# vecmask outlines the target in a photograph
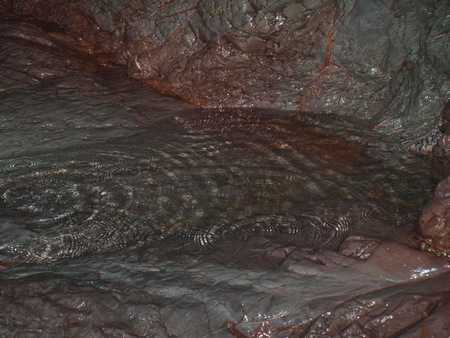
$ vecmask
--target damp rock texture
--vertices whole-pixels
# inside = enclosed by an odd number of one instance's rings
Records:
[[[437,180],[442,180],[447,177],[450,173],[450,99],[445,106],[442,112],[442,116],[441,125],[440,129],[442,133],[437,143],[433,148],[433,177]]]
[[[127,67],[130,76],[144,81],[162,91],[173,93],[191,102],[204,107],[261,107],[311,111],[361,117],[370,120],[375,127],[390,133],[401,133],[405,146],[428,152],[436,141],[438,115],[450,93],[449,80],[450,60],[448,50],[450,40],[449,1],[418,0],[410,1],[304,0],[300,1],[250,0],[219,1],[215,0],[128,1],[122,0],[107,1],[97,0],[1,0],[0,4],[19,13],[55,23],[85,39],[101,50],[111,53],[115,61]]]
[[[159,93],[125,76],[122,68],[112,66],[108,54],[99,54],[92,44],[69,33],[61,26],[14,13],[0,11],[0,264],[0,337],[373,337],[447,337],[450,333],[448,314],[450,310],[450,260],[417,250],[411,235],[417,212],[431,193],[430,167],[426,154],[394,151],[397,138],[381,134],[355,118],[268,110],[197,110],[187,103]],[[67,22],[78,17],[69,4],[58,12],[68,14]]]
[[[431,200],[425,207],[422,214],[419,227],[420,233],[427,242],[428,244],[444,253],[450,253],[450,175],[445,180],[441,181],[436,188]]]
[[[450,101],[448,101],[442,112],[441,129],[442,133],[437,143],[433,148],[433,175],[435,179],[440,181],[433,194],[431,201],[425,206],[420,221],[419,230],[424,239],[430,246],[435,248],[443,253],[450,253]]]

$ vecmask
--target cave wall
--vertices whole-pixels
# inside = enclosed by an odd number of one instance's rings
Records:
[[[440,129],[441,133],[438,141],[433,148],[433,165],[432,174],[436,181],[440,181],[434,191],[428,204],[424,206],[417,230],[422,237],[426,245],[428,245],[432,248],[437,249],[436,254],[450,256],[450,99],[443,108]]]
[[[301,1],[283,0],[185,0],[149,1],[141,0],[0,0],[1,4],[19,13],[56,23],[93,44],[93,52],[100,51],[111,53],[114,61],[127,67],[129,75],[166,92],[175,94],[202,107],[243,107],[276,108],[338,114],[366,119],[377,129],[400,135],[405,146],[416,150],[429,151],[438,138],[439,113],[450,94],[450,58],[448,50],[450,43],[450,31],[449,2],[433,0],[305,0]]]

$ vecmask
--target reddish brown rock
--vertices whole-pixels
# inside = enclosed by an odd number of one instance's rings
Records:
[[[433,148],[433,177],[438,180],[441,180],[450,175],[450,135],[442,135],[435,146]]]
[[[450,173],[450,101],[448,101],[444,108],[442,112],[442,123],[440,128],[443,133],[439,139],[437,143],[433,148],[433,177],[438,180],[442,180],[447,177]]]
[[[202,107],[252,107],[310,111],[360,117],[371,121],[375,127],[389,133],[401,134],[406,147],[429,152],[436,139],[438,109],[449,94],[448,80],[450,65],[447,48],[449,41],[448,26],[445,20],[450,6],[446,1],[380,1],[320,0],[311,1],[193,0],[78,1],[74,0],[0,0],[0,4],[17,13],[56,23],[102,50],[113,54],[115,61],[127,67],[128,75],[141,80],[164,92],[174,94]]]
[[[442,112],[442,121],[441,130],[443,133],[436,144],[433,148],[433,177],[441,181],[437,186],[430,202],[425,206],[420,220],[419,229],[420,235],[423,237],[427,244],[447,254],[450,252],[450,129],[448,128],[450,123],[450,101],[448,101]]]
[[[284,243],[261,237],[249,241],[246,247],[234,239],[228,253],[239,260],[229,262],[226,255],[202,258],[178,252],[162,257],[160,247],[126,251],[111,255],[86,257],[60,262],[4,268],[0,280],[0,336],[159,336],[268,336],[364,336],[447,337],[449,333],[450,289],[448,260],[414,250],[402,244],[359,237],[346,241],[339,253],[328,250],[296,247],[291,240]],[[103,60],[91,58],[88,44],[75,49],[77,40],[67,36],[55,25],[49,33],[33,27],[28,21],[12,26],[8,18],[0,18],[0,49],[4,57],[2,68],[3,114],[1,140],[5,147],[0,147],[3,154],[2,169],[15,167],[22,176],[29,168],[33,183],[47,190],[48,195],[33,194],[33,185],[23,184],[24,175],[10,183],[13,190],[22,184],[26,195],[36,196],[54,210],[61,195],[54,199],[45,197],[53,194],[51,187],[65,189],[58,177],[59,173],[78,174],[64,166],[55,166],[53,171],[38,171],[42,164],[20,155],[46,151],[51,158],[68,149],[71,161],[78,157],[71,152],[75,144],[88,148],[113,137],[127,138],[143,123],[149,131],[166,132],[168,116],[176,109],[187,109],[165,98],[152,97],[151,91],[119,76],[110,68],[99,70],[97,66]],[[239,147],[231,149],[233,157],[241,158],[255,145],[280,155],[279,160],[283,160],[282,152],[304,153],[306,159],[319,159],[338,172],[350,176],[366,168],[370,172],[376,170],[375,162],[367,162],[359,148],[341,141],[339,137],[320,133],[317,125],[302,126],[297,119],[276,120],[276,114],[267,120],[220,112],[216,115],[203,114],[204,120],[196,126],[226,134]],[[5,232],[16,236],[15,225],[27,220],[19,209],[11,210],[0,202],[2,239],[5,243]],[[263,45],[257,40],[234,42],[248,53],[259,53]],[[320,93],[321,83],[332,85],[333,65],[321,71],[330,75],[329,82],[317,81],[310,93]],[[448,199],[448,185],[440,185],[434,194],[437,199]],[[337,135],[340,123],[334,118],[319,126],[330,125]],[[293,18],[301,6],[298,2],[285,11]],[[180,158],[189,162],[193,155],[183,146]],[[321,4],[320,0],[304,1],[305,8],[312,9]],[[125,177],[120,175],[113,191],[120,191]],[[81,158],[94,168],[101,164],[91,162],[95,155]],[[279,202],[282,210],[291,208],[289,198]],[[209,156],[222,147],[204,149]],[[60,15],[75,15],[70,7]],[[377,198],[368,188],[365,197]],[[158,111],[157,117],[150,117],[152,108]],[[50,177],[48,181],[39,179],[41,173]],[[149,158],[143,152],[136,159]],[[252,194],[248,194],[246,203],[251,203]],[[111,203],[115,218],[117,207]],[[135,152],[131,151],[125,159],[130,159]],[[147,192],[153,195],[154,185]],[[5,187],[3,174],[0,185]],[[90,133],[94,127],[99,133]],[[244,178],[251,179],[253,172]]]
[[[420,220],[419,227],[420,234],[426,241],[430,245],[444,252],[450,252],[450,175],[445,180],[441,181],[434,192],[432,199],[425,207]]]

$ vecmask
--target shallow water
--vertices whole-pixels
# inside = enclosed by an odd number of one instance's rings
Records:
[[[34,73],[21,70],[20,61],[3,58],[0,98],[0,243],[1,277],[0,302],[4,310],[0,315],[0,335],[35,336],[224,336],[359,335],[376,332],[381,336],[414,333],[416,328],[444,325],[439,321],[449,304],[448,262],[412,248],[411,229],[432,190],[429,157],[400,151],[397,140],[380,136],[361,121],[309,114],[272,111],[203,111],[127,79],[121,69],[79,66],[48,78],[36,59]],[[405,311],[417,313],[414,319],[403,315]],[[66,47],[56,47],[59,58]]]
[[[23,126],[20,116],[15,118],[8,136],[3,139],[6,149],[20,155],[3,159],[1,163],[2,179],[0,189],[4,213],[8,220],[7,231],[3,231],[2,252],[11,255],[11,264],[48,260],[81,255],[85,253],[114,251],[140,242],[143,246],[171,242],[175,244],[197,244],[201,248],[215,244],[231,234],[240,237],[265,219],[274,225],[257,225],[260,232],[298,233],[304,238],[320,236],[308,244],[323,247],[336,247],[341,243],[327,243],[325,234],[309,234],[302,219],[326,212],[341,213],[344,219],[349,212],[361,213],[362,221],[370,223],[370,212],[392,213],[384,216],[386,222],[414,222],[414,213],[425,200],[431,188],[424,157],[410,154],[368,153],[364,147],[343,140],[312,124],[301,114],[269,114],[265,112],[181,112],[153,123],[137,124],[129,135],[122,135],[121,126],[131,124],[131,117],[109,118],[109,126],[118,133],[106,137],[103,124],[93,125],[92,114],[77,117],[69,107],[60,106],[56,122],[51,116],[35,117],[46,122],[27,126],[25,130],[13,126]],[[65,128],[58,126],[58,145],[48,141],[38,145],[39,149],[14,149],[14,144],[8,138],[22,140],[21,134],[39,136],[61,120],[73,125]],[[369,230],[357,230],[370,225],[349,219],[342,226],[356,227],[352,233],[370,234]],[[73,133],[81,126],[88,126],[90,141],[73,144],[75,137],[85,135],[87,131]],[[279,215],[287,225],[279,225],[280,220],[268,220],[272,215]],[[149,105],[147,115],[158,114],[156,108]],[[378,210],[390,204],[397,206],[391,210]],[[392,238],[389,227],[386,234]],[[36,104],[33,112],[40,111]]]

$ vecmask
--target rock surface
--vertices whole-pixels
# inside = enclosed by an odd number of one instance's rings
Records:
[[[450,101],[448,101],[442,112],[442,121],[441,128],[442,134],[437,143],[433,148],[433,175],[435,179],[440,181],[434,192],[431,201],[425,206],[420,220],[419,229],[420,234],[428,244],[438,250],[443,254],[450,254],[450,127]]]
[[[0,251],[14,241],[20,241],[68,232],[81,235],[100,234],[91,242],[104,241],[104,231],[94,232],[75,221],[80,214],[89,221],[111,212],[111,219],[98,225],[109,229],[122,224],[117,215],[142,217],[159,206],[172,212],[192,210],[184,193],[196,190],[189,175],[176,176],[192,167],[217,169],[216,180],[208,182],[209,187],[225,196],[241,196],[221,210],[228,213],[228,206],[245,205],[253,209],[265,201],[281,196],[278,204],[283,210],[291,207],[290,189],[304,191],[303,199],[335,194],[348,200],[381,199],[418,207],[431,192],[426,157],[395,153],[386,136],[372,130],[358,120],[332,116],[312,117],[306,114],[263,114],[222,110],[195,112],[190,105],[159,94],[124,76],[116,67],[100,67],[111,62],[110,56],[97,53],[91,43],[75,38],[59,26],[8,14],[0,19],[0,112],[1,116],[0,161]],[[152,336],[156,337],[237,336],[372,336],[437,337],[449,335],[448,316],[450,309],[450,267],[448,259],[413,249],[409,233],[401,232],[401,242],[356,236],[347,237],[338,250],[303,247],[301,243],[263,235],[250,238],[245,246],[236,247],[236,240],[208,255],[174,250],[166,253],[161,248],[129,246],[119,251],[101,255],[97,251],[78,257],[40,264],[27,264],[4,268],[0,275],[0,336]],[[135,196],[141,192],[151,199],[157,186],[145,178],[152,168],[168,177],[167,191],[176,203],[166,199],[151,203]],[[179,142],[167,142],[178,140],[169,124],[181,125],[192,132]],[[161,158],[184,170],[173,172],[157,165]],[[435,193],[435,198],[447,198],[448,189],[444,180]],[[312,11],[321,1],[303,1],[304,8]],[[123,248],[113,232],[106,234],[117,249]],[[250,181],[250,189],[242,195],[235,187]],[[194,176],[203,177],[203,169],[190,172]],[[277,180],[289,185],[275,190]],[[159,150],[157,155],[149,157],[149,149]],[[436,217],[442,217],[442,209],[434,209]],[[146,175],[138,175],[141,168],[146,168]],[[296,6],[286,12],[294,16]],[[296,186],[293,179],[303,177]],[[188,147],[190,142],[199,148]]]
[[[437,180],[442,180],[446,178],[450,173],[450,100],[449,100],[442,111],[441,130],[442,134],[439,139],[437,143],[433,148],[433,177]]]
[[[419,228],[421,236],[432,246],[439,250],[450,254],[450,176],[440,182],[435,191],[430,202],[425,206],[420,221]]]
[[[142,80],[160,90],[175,94],[202,107],[264,107],[332,113],[369,119],[376,128],[402,135],[404,145],[416,150],[429,151],[437,138],[437,119],[444,102],[450,95],[449,77],[450,61],[447,47],[450,43],[449,2],[429,0],[395,1],[316,0],[312,1],[239,0],[225,1],[208,0],[168,1],[32,0],[1,0],[0,4],[19,13],[55,23],[85,39],[101,50],[111,53],[115,61],[127,67],[129,76]]]

